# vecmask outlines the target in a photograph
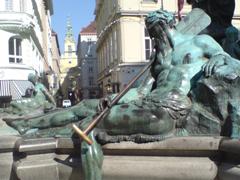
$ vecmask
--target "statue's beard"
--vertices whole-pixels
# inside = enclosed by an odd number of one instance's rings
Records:
[[[154,39],[155,41],[155,45],[156,51],[157,53],[161,53],[164,57],[166,54],[168,49],[171,48],[167,35],[165,32],[161,32],[159,36],[160,37],[158,37]]]

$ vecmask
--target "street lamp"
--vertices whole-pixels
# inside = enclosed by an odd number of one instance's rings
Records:
[[[112,89],[111,84],[107,84],[107,89],[106,87],[107,93],[107,94],[111,94]]]
[[[111,94],[112,92],[112,88],[111,81],[112,80],[108,79],[108,84],[107,82],[106,88],[107,94]]]

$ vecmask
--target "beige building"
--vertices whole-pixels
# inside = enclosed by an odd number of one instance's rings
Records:
[[[72,26],[70,20],[71,19],[68,19],[67,24],[67,29],[65,37],[64,46],[64,51],[61,57],[60,63],[61,79],[60,81],[61,85],[61,89],[63,96],[64,99],[69,99],[71,100],[73,105],[77,100],[78,102],[78,95],[77,82],[80,76],[80,71],[78,67],[78,64],[76,52],[76,44],[73,35]]]
[[[103,96],[109,92],[118,92],[125,87],[128,83],[146,63],[149,59],[152,49],[151,41],[145,29],[144,17],[150,12],[161,8],[173,12],[177,14],[177,0],[101,0],[96,0],[96,6],[95,11],[97,27],[97,33],[98,39],[97,43],[98,65],[98,83],[103,92]],[[236,8],[234,20],[233,19],[234,24],[239,26],[239,9],[240,7],[239,0],[236,0]],[[185,2],[182,12],[183,15],[190,11],[192,7]]]
[[[149,59],[152,49],[151,41],[149,36],[145,29],[144,17],[150,12],[163,7],[173,12],[177,12],[177,0],[173,0],[170,5],[169,1],[141,0],[114,0],[110,1],[106,0],[97,0],[95,12],[97,25],[97,31],[98,39],[97,43],[98,65],[99,76],[98,79],[98,83],[103,92],[103,96],[109,92],[118,92],[125,87],[132,78],[139,72]],[[189,6],[185,6],[184,11],[188,11],[192,8]]]
[[[61,59],[60,54],[61,56],[59,44],[58,37],[56,32],[52,31],[51,36],[52,36],[51,40],[51,44],[52,62],[52,67],[53,73],[51,77],[50,81],[49,83],[53,86],[50,86],[50,92],[55,96],[60,86],[60,57]]]
[[[51,85],[51,80],[54,73],[52,67],[52,62],[51,43],[51,37],[52,39],[51,32],[51,15],[53,14],[53,10],[52,1],[44,0],[41,2],[42,4],[40,11],[40,16],[42,20],[42,34],[43,48],[44,60],[44,64],[43,69],[44,67],[44,72],[42,75],[42,79],[44,83],[47,87],[49,90],[53,85],[52,83]],[[36,3],[39,3],[39,1],[36,1]],[[50,11],[47,11],[48,10]]]

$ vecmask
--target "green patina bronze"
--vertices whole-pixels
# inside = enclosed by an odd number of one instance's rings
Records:
[[[179,33],[175,28],[175,23],[174,16],[170,13],[160,10],[149,14],[146,18],[146,26],[155,43],[155,51],[152,56],[154,63],[150,70],[151,77],[147,79],[138,88],[132,89],[112,108],[107,116],[90,135],[94,143],[91,147],[84,142],[81,147],[83,166],[86,180],[97,180],[101,179],[102,152],[99,144],[128,140],[140,143],[160,140],[174,136],[184,136],[199,135],[208,136],[221,135],[236,138],[240,138],[240,104],[238,100],[240,96],[240,62],[224,52],[222,48],[214,39],[207,35],[192,35]],[[37,137],[46,136],[73,135],[69,123],[80,121],[79,125],[81,129],[85,129],[99,110],[98,107],[103,105],[102,100],[86,100],[73,107],[67,109],[46,114],[36,118],[14,121],[9,122],[9,125],[15,127],[22,135],[32,128],[38,128],[39,130],[32,134],[27,134],[27,136]],[[51,128],[47,131],[43,129]]]
[[[8,113],[8,115],[13,116],[11,115],[21,116],[25,117],[31,115],[42,114],[48,110],[52,110],[56,108],[56,104],[54,99],[43,84],[39,82],[38,81],[37,76],[33,74],[29,74],[28,79],[34,85],[34,89],[27,89],[26,97],[20,100],[17,100],[11,101],[10,105],[8,108],[2,109],[2,112]]]

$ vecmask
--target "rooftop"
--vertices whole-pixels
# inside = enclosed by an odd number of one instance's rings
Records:
[[[93,21],[86,27],[82,28],[82,31],[81,29],[80,34],[96,34],[97,33],[96,30],[96,23],[97,22]]]

